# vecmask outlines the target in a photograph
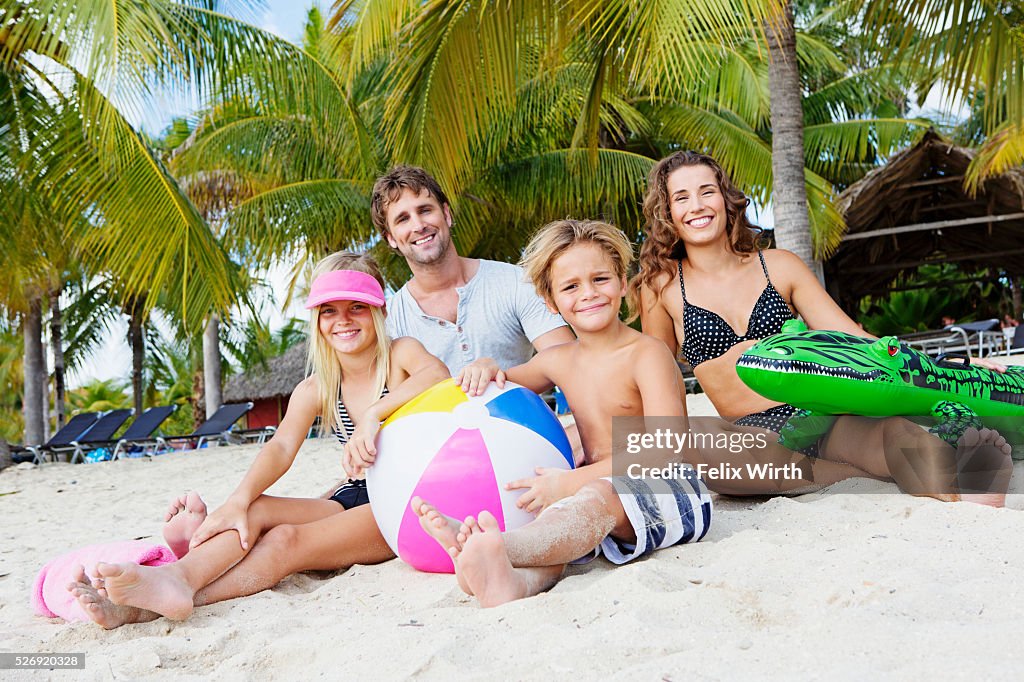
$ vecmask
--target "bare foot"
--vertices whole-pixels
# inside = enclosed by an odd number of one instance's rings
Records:
[[[492,607],[531,595],[529,583],[524,574],[512,566],[507,554],[503,537],[496,519],[490,512],[483,511],[471,527],[461,552],[455,562],[456,573],[467,592],[475,596],[483,607]]]
[[[76,599],[87,616],[94,622],[106,629],[113,629],[125,624],[147,622],[160,617],[157,613],[130,606],[121,606],[113,603],[107,597],[106,592],[93,586],[90,580],[85,574],[84,567],[79,566],[74,576],[74,582],[68,584],[67,589]]]
[[[130,563],[114,564],[98,563],[96,569],[109,598],[115,605],[132,606],[157,613],[173,620],[185,620],[193,611],[193,591],[174,569],[177,564],[168,564],[157,567],[142,566]]]
[[[1003,507],[1013,467],[1011,456],[1012,446],[997,431],[986,428],[978,429],[968,428],[959,440],[957,447],[957,480],[962,500],[995,507]]]
[[[414,496],[411,501],[411,507],[418,517],[420,524],[424,531],[438,542],[444,550],[450,554],[453,558],[457,556],[462,547],[462,543],[458,540],[458,532],[460,528],[459,522],[440,513],[435,507],[418,496]]]
[[[434,507],[415,495],[411,502],[412,508],[419,518],[422,527],[452,558],[453,562],[457,567],[457,560],[466,538],[471,534],[471,526],[466,524],[476,523],[472,517],[467,517],[466,521],[461,524],[456,520],[442,514]],[[456,574],[460,587],[468,594],[472,594],[456,570]]]
[[[167,545],[179,559],[186,555],[189,549],[189,543],[193,534],[207,517],[207,508],[198,493],[192,491],[173,500],[165,516],[165,525],[163,529],[163,536]]]

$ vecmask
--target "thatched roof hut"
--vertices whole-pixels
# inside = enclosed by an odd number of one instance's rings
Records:
[[[278,425],[286,410],[288,399],[296,384],[304,379],[307,348],[306,343],[298,343],[280,356],[269,360],[268,367],[233,376],[227,381],[223,393],[223,402],[228,403],[252,401],[255,408],[248,414],[247,428]]]
[[[956,263],[966,269],[995,268],[1016,277],[1024,273],[1024,169],[1017,169],[985,181],[973,197],[964,188],[965,171],[973,158],[973,151],[954,145],[931,130],[915,145],[894,156],[886,165],[874,170],[841,194],[837,205],[846,218],[848,231],[835,255],[824,265],[830,292],[850,311],[860,296],[885,293],[898,277],[928,263]]]

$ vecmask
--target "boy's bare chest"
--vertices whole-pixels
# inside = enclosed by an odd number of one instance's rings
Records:
[[[641,396],[632,379],[632,371],[615,361],[606,364],[592,363],[565,369],[563,380],[559,383],[568,398],[576,419],[582,430],[597,440],[611,442],[612,417],[643,415],[643,406]]]

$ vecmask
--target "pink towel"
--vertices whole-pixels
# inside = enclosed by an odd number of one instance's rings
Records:
[[[84,621],[89,619],[73,595],[66,589],[79,565],[85,566],[87,572],[93,571],[96,562],[117,563],[129,562],[151,566],[156,566],[173,562],[177,559],[169,548],[140,541],[120,541],[92,545],[74,550],[50,561],[40,571],[33,584],[31,599],[34,612],[45,617],[60,617],[68,621]]]

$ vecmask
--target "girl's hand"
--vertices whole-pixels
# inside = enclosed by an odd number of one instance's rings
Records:
[[[243,550],[249,550],[248,509],[249,505],[233,499],[229,498],[224,504],[208,516],[194,533],[189,543],[189,550],[193,549],[209,539],[226,531],[234,530],[238,532],[241,546]]]
[[[359,476],[374,463],[377,452],[374,441],[380,428],[380,422],[376,415],[368,411],[360,420],[353,434],[346,444],[343,460],[343,465],[347,473],[351,476]]]
[[[506,490],[527,489],[516,502],[516,506],[530,513],[538,514],[550,505],[566,496],[562,488],[562,477],[567,471],[562,469],[538,467],[535,470],[537,476],[533,478],[520,479],[506,484]]]
[[[489,382],[493,379],[499,388],[503,388],[506,380],[506,375],[492,358],[480,358],[462,369],[455,381],[468,396],[479,396],[484,392]]]

